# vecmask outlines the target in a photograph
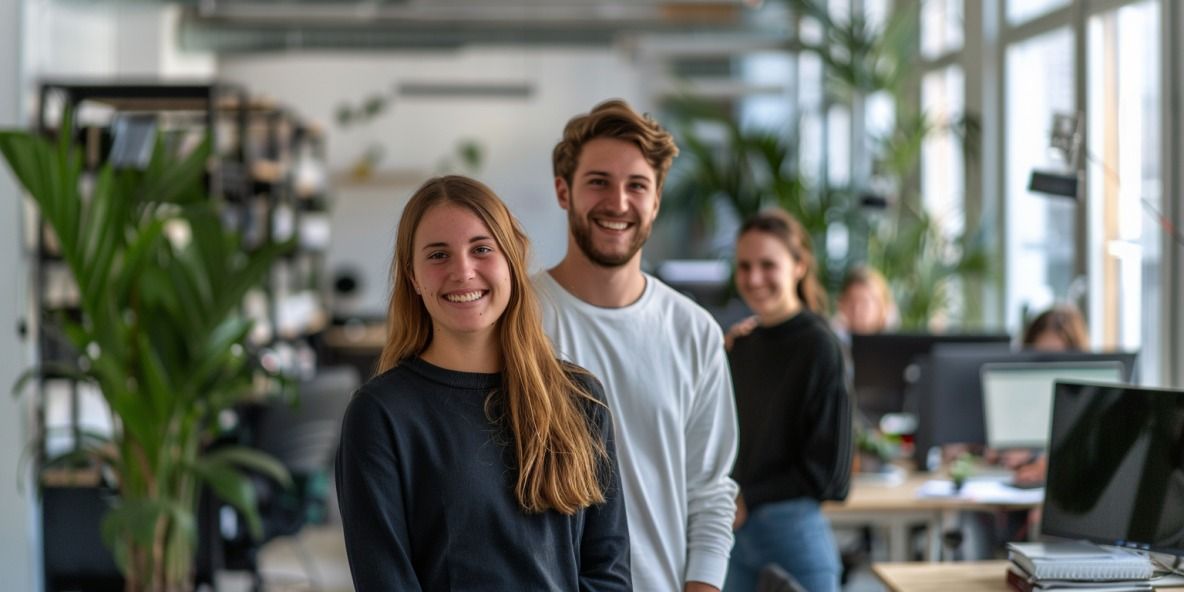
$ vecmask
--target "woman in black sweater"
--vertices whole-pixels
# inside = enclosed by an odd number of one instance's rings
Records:
[[[526,270],[528,241],[504,204],[484,185],[461,176],[430,179],[406,205],[399,226],[392,272],[394,286],[388,316],[388,335],[377,375],[357,392],[346,414],[335,470],[348,558],[355,586],[360,592],[423,590],[629,590],[630,584],[628,535],[609,415],[599,383],[584,370],[558,362],[544,333]]]
[[[727,591],[754,591],[759,571],[770,562],[782,567],[810,592],[838,591],[840,571],[838,553],[830,528],[820,509],[821,501],[846,499],[850,477],[852,407],[845,387],[841,346],[822,315],[827,297],[814,274],[815,263],[808,236],[800,224],[785,211],[777,209],[763,212],[743,223],[736,246],[736,283],[742,298],[755,314],[747,331],[734,332],[730,344],[729,358],[737,402],[740,447],[733,475],[740,486],[736,538],[727,578]]]

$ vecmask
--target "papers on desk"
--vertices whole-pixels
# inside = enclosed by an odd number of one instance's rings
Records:
[[[857,482],[884,486],[898,486],[904,483],[907,477],[907,471],[901,467],[889,464],[881,467],[875,471],[860,471],[852,474],[852,478]]]
[[[980,503],[1005,505],[1012,504],[1020,505],[1039,504],[1044,500],[1044,489],[1018,489],[996,480],[972,480],[967,481],[959,491],[955,493],[952,481],[948,480],[928,480],[917,491],[918,497],[942,497],[956,499],[963,499]]]

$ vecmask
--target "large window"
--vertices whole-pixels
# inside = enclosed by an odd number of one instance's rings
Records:
[[[1074,114],[1074,108],[1073,32],[1067,26],[1011,45],[1006,52],[1006,93],[1004,107],[1006,140],[1004,165],[1005,169],[1006,223],[1005,229],[1006,281],[1005,315],[1010,327],[1019,327],[1026,313],[1038,312],[1057,300],[1073,300],[1078,295],[1069,291],[1074,279],[1075,200],[1031,192],[1027,188],[1033,168],[1069,171],[1067,163],[1057,161],[1050,149],[1050,132],[1054,114]]]
[[[1054,10],[1065,6],[1069,4],[1071,0],[1007,0],[1007,20],[1009,24],[1016,25],[1044,15]]]
[[[1160,140],[1161,123],[1159,104],[1161,93],[1157,2],[1147,1],[1091,16],[1088,26],[1088,127],[1090,131],[1087,156],[1090,194],[1089,198],[1091,317],[1094,321],[1094,341],[1100,346],[1142,350],[1140,374],[1145,383],[1157,384],[1160,377],[1159,345],[1161,338],[1161,232],[1156,218],[1162,210]]]
[[[935,216],[944,231],[954,235],[962,231],[964,224],[964,199],[965,177],[962,139],[955,133],[954,123],[965,111],[964,91],[965,85],[963,72],[960,66],[955,65],[927,73],[922,80],[922,109],[934,126],[936,131],[927,136],[922,147],[922,166],[921,189],[923,203],[927,211]]]
[[[962,48],[964,40],[963,29],[963,0],[929,0],[922,5],[921,20],[921,56],[926,59],[934,59]]]
[[[825,127],[824,98],[824,73],[821,59],[815,53],[799,53],[798,60],[799,75],[798,102],[801,113],[799,124],[799,165],[803,175],[812,182],[821,183],[826,179],[826,145],[827,135]]]

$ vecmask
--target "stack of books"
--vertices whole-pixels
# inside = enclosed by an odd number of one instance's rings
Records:
[[[1008,545],[1010,564],[1007,575],[1007,582],[1012,590],[1023,592],[1054,590],[1088,590],[1092,592],[1139,592],[1152,590],[1151,579],[1154,573],[1154,566],[1148,557],[1126,549],[1104,547],[1084,542],[1057,542],[1053,543],[1012,543]]]

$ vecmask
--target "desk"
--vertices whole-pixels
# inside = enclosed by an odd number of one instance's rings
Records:
[[[879,527],[887,532],[888,553],[890,561],[899,562],[908,560],[908,534],[910,526],[923,525],[927,528],[927,556],[930,561],[938,561],[941,556],[941,526],[945,517],[959,511],[973,511],[1024,510],[1038,507],[1039,503],[987,503],[959,497],[918,497],[917,492],[924,483],[940,476],[931,474],[911,473],[900,484],[888,484],[857,475],[853,477],[850,491],[846,502],[828,502],[823,505],[823,510],[833,526],[868,526]]]
[[[1005,574],[1009,561],[995,561],[965,562],[935,564],[919,563],[887,563],[873,564],[872,571],[890,592],[944,592],[955,589],[959,592],[1009,592]],[[1157,588],[1155,589],[1164,592],[1182,592],[1184,588],[1176,587]]]
[[[381,351],[385,344],[386,338],[386,328],[384,323],[371,323],[363,324],[358,323],[344,326],[333,326],[326,330],[324,335],[325,345],[331,348],[343,350],[360,350],[364,352]]]

